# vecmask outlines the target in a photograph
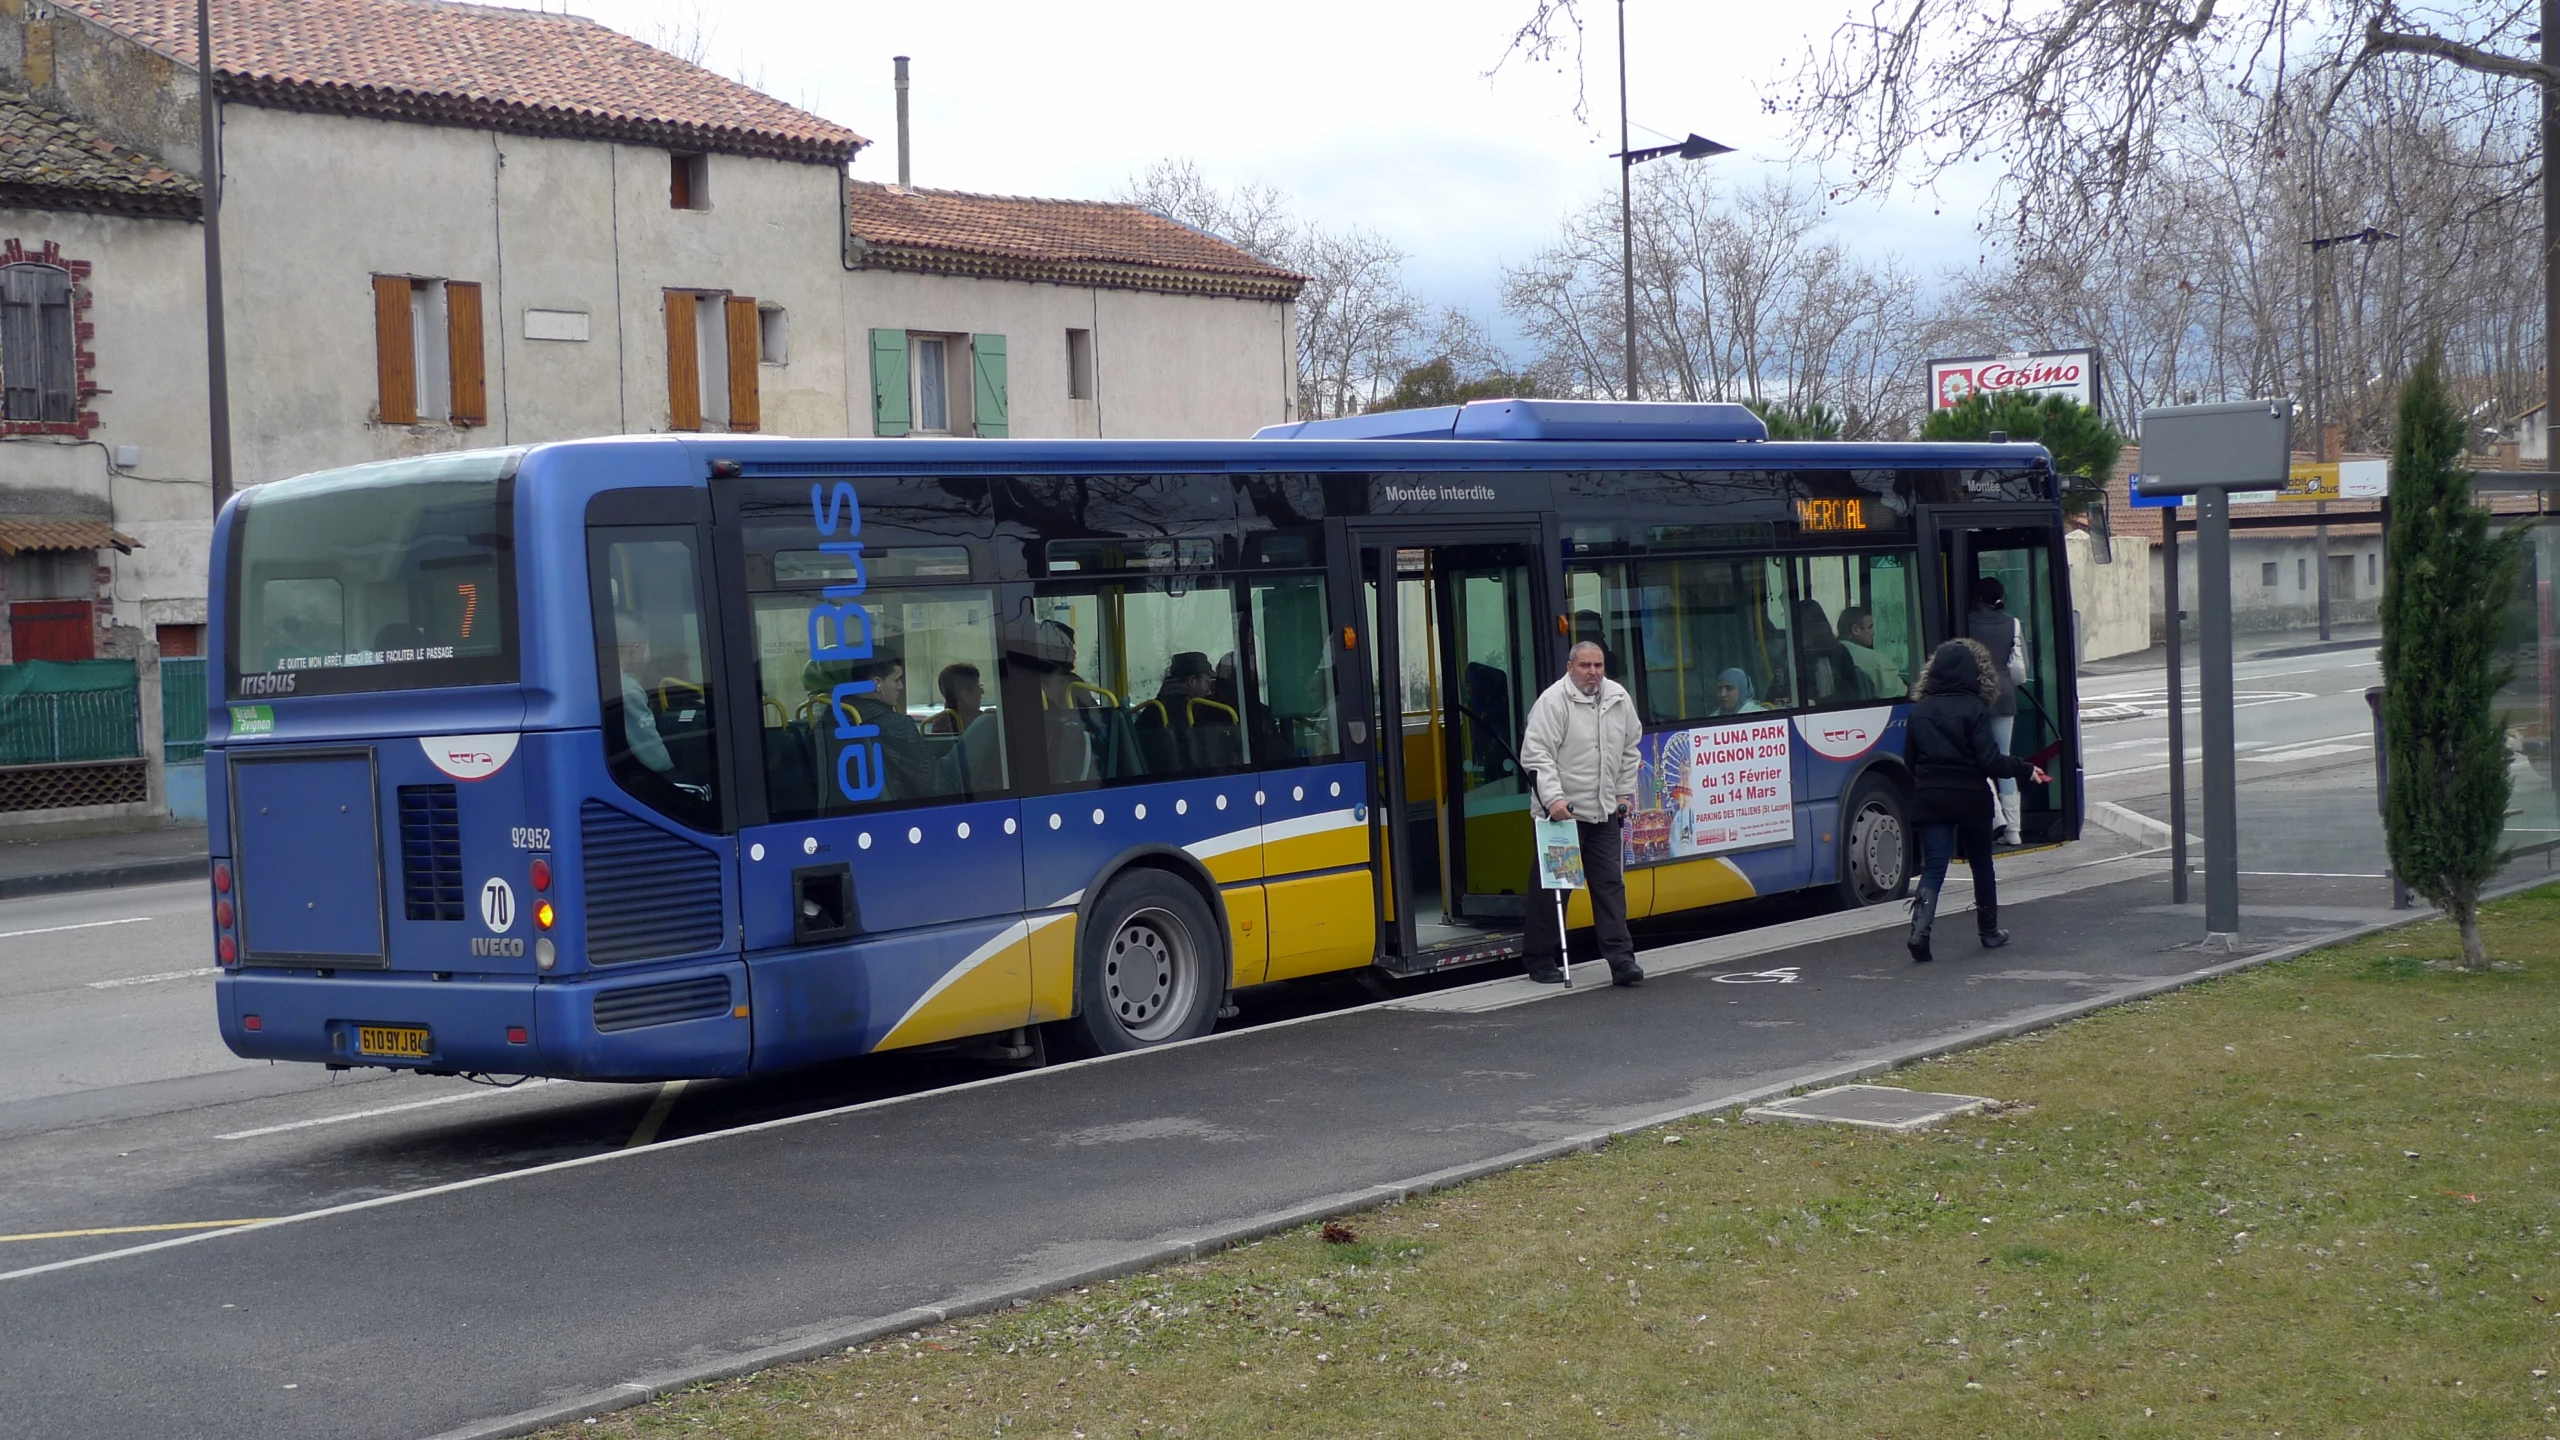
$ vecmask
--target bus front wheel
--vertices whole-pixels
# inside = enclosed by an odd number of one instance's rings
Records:
[[[1860,907],[1890,902],[1904,896],[1911,873],[1912,833],[1903,792],[1888,779],[1872,775],[1862,780],[1844,807],[1837,887],[1844,905]]]
[[[1076,1015],[1057,1024],[1063,1048],[1077,1057],[1130,1051],[1206,1034],[1213,1026],[1224,989],[1225,965],[1220,933],[1212,911],[1191,886],[1158,870],[1132,869],[1113,881],[1089,915],[1078,957],[1078,1007]]]

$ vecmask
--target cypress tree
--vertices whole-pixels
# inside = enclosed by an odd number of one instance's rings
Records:
[[[2521,553],[2520,533],[2492,534],[2489,515],[2473,501],[2473,475],[2463,463],[2464,422],[2444,389],[2440,348],[2431,348],[2401,392],[2394,446],[2387,573],[2381,605],[2384,739],[2387,757],[2385,825],[2388,854],[2404,883],[2455,919],[2461,931],[2465,969],[2485,969],[2489,963],[2477,924],[2478,893],[2503,860],[2500,842],[2511,788],[2504,732],[2493,699],[2508,677],[2496,659]]]

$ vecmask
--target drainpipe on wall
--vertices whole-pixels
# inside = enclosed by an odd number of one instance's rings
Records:
[[[200,194],[204,235],[205,296],[208,357],[208,403],[211,505],[216,517],[233,492],[233,478],[219,219],[220,160],[218,110],[209,0],[198,0]]]

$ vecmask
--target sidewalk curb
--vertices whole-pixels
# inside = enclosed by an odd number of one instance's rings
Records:
[[[155,884],[205,878],[210,863],[208,854],[122,864],[89,870],[5,877],[0,877],[0,900]]]
[[[754,1348],[690,1365],[658,1371],[554,1403],[440,1432],[427,1440],[501,1440],[635,1406],[693,1386],[746,1376],[775,1366],[818,1358],[879,1337],[1023,1304],[1064,1291],[1194,1259],[1329,1217],[1383,1208],[1507,1170],[1604,1149],[1616,1138],[1708,1113],[1754,1105],[1803,1089],[1852,1082],[2023,1035],[2104,1010],[2438,917],[2432,909],[2416,908],[2405,914],[2172,976],[2146,980],[2090,997],[1907,1046],[1876,1052],[1837,1065],[1407,1179],[1338,1192],[1206,1229],[1173,1232],[1139,1244],[1105,1261],[878,1316],[824,1322]],[[2546,876],[2486,892],[2485,902],[2554,883]]]

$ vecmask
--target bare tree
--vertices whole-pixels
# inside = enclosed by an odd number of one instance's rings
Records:
[[[1413,359],[1425,323],[1422,308],[1403,281],[1404,253],[1378,233],[1356,228],[1336,230],[1296,220],[1282,191],[1248,183],[1227,190],[1206,179],[1188,159],[1164,159],[1128,181],[1117,197],[1222,238],[1257,258],[1299,272],[1307,281],[1295,305],[1300,404],[1305,414],[1316,418],[1354,413],[1389,388]]]
[[[1822,209],[1804,188],[1773,181],[1727,197],[1704,172],[1685,168],[1644,177],[1634,211],[1637,352],[1645,393],[1688,400],[1775,401],[1834,408],[1852,437],[1902,432],[1916,406],[1920,308],[1917,282],[1896,264],[1867,264],[1821,233]],[[1557,393],[1610,397],[1624,395],[1622,263],[1617,197],[1607,195],[1565,218],[1557,242],[1504,273],[1503,303],[1538,352],[1532,373]]]

